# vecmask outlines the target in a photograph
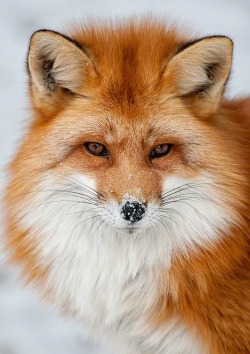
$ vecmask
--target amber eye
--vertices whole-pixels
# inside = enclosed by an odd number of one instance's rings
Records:
[[[107,158],[109,157],[109,154],[105,146],[102,144],[95,142],[87,142],[89,143],[85,143],[84,145],[88,153],[92,154],[93,155],[99,156]]]
[[[171,151],[172,145],[173,144],[162,144],[157,146],[151,151],[150,155],[150,159],[152,159],[162,157],[166,155]]]

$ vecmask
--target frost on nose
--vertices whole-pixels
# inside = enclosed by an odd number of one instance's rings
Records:
[[[121,205],[121,214],[123,218],[131,223],[137,222],[141,220],[145,214],[146,210],[146,205],[143,203],[139,201],[133,200],[129,201],[127,201]]]

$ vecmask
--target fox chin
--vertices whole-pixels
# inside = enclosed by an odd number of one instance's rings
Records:
[[[219,35],[201,38],[190,36],[184,31],[157,19],[146,18],[103,23],[90,23],[63,34],[48,30],[38,30],[31,37],[27,61],[31,114],[29,127],[18,151],[10,166],[10,180],[5,194],[6,218],[6,241],[12,260],[23,268],[23,277],[59,308],[83,323],[92,337],[115,354],[250,354],[250,168],[250,97],[228,100],[223,97],[232,64],[233,43],[230,38]]]

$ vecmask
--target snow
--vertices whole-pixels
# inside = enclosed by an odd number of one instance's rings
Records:
[[[72,21],[93,15],[103,18],[125,15],[151,13],[166,15],[170,18],[179,20],[187,26],[196,29],[201,35],[222,34],[228,35],[235,41],[235,49],[233,69],[228,92],[229,96],[249,94],[250,71],[248,67],[250,56],[250,0],[177,0],[173,1],[161,0],[130,0],[124,1],[106,0],[102,1],[94,0],[63,0],[59,1],[53,0],[0,0],[0,41],[1,45],[0,68],[0,87],[1,91],[0,100],[0,167],[1,171],[0,190],[4,187],[5,179],[3,171],[5,164],[9,161],[15,150],[24,130],[28,113],[28,103],[26,93],[26,83],[25,62],[29,38],[33,31],[42,28],[61,29]],[[1,256],[0,267],[0,354],[95,354],[100,353],[105,354],[104,350],[96,348],[82,333],[76,324],[60,315],[56,314],[52,308],[45,304],[40,304],[39,299],[31,289],[25,289],[18,283],[17,276],[5,265]]]

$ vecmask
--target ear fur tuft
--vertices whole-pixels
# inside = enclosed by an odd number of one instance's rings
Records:
[[[194,42],[188,43],[181,47],[175,56],[169,62],[165,73],[166,77],[174,81],[175,90],[179,96],[185,97],[194,98],[201,113],[205,115],[210,114],[215,112],[218,106],[226,83],[230,73],[232,58],[233,44],[232,40],[227,37],[221,36],[215,36],[211,37],[206,37]]]
[[[41,30],[34,33],[31,38],[28,56],[28,69],[30,77],[32,95],[34,99],[36,107],[41,108],[44,106],[50,107],[55,107],[63,88],[70,92],[77,93],[82,86],[88,70],[92,67],[91,62],[87,54],[87,50],[74,41],[67,37],[56,32],[45,30]]]

